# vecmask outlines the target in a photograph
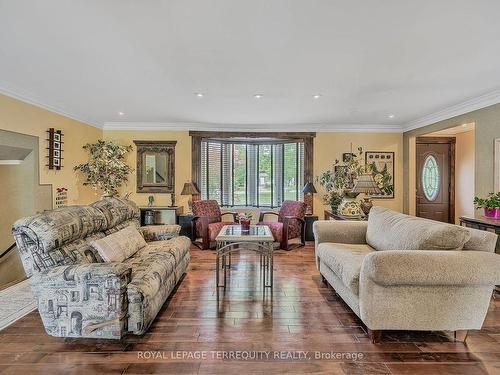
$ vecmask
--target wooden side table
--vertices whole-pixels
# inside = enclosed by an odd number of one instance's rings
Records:
[[[488,231],[495,233],[500,236],[500,220],[497,220],[484,217],[484,216],[477,215],[475,216],[463,216],[459,218],[461,227],[463,226],[481,230]],[[500,240],[497,240],[496,251],[494,251],[498,254],[500,254]]]
[[[177,224],[177,218],[183,211],[183,207],[173,206],[147,206],[145,207],[139,207],[140,211],[140,219],[141,225]],[[146,216],[151,216],[153,223],[146,223]]]
[[[305,221],[305,240],[308,241],[314,241],[313,224],[313,223],[319,219],[317,215],[305,215],[304,219]]]
[[[194,216],[195,215],[186,213],[187,214],[182,214],[178,215],[178,222],[177,224],[181,226],[180,235],[182,236],[186,236],[190,238],[191,238],[192,232],[192,220]]]

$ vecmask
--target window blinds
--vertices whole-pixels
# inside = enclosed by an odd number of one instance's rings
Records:
[[[285,199],[297,200],[302,198],[301,190],[304,184],[304,142],[279,142],[273,143],[268,141],[260,143],[254,141],[250,143],[213,140],[202,140],[201,145],[201,179],[200,186],[202,199],[213,199],[218,201],[221,206],[279,207]]]

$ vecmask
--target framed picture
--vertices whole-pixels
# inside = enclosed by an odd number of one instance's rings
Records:
[[[392,199],[396,196],[394,195],[395,187],[394,175],[395,167],[395,152],[390,152],[366,151],[365,158],[366,165],[370,166],[374,180],[382,191],[382,193],[377,195],[372,195],[371,198],[376,199]]]
[[[53,142],[53,148],[56,149],[60,149],[60,142]]]
[[[356,156],[354,153],[343,153],[342,156],[342,160],[344,163],[349,162]]]
[[[61,136],[60,134],[56,132],[55,134],[54,132],[54,141],[56,142],[60,142],[61,140]]]
[[[57,167],[60,166],[60,159],[58,158],[54,158],[53,161],[53,165]]]
[[[60,150],[55,150],[57,149],[53,150],[53,157],[56,158],[60,158]]]

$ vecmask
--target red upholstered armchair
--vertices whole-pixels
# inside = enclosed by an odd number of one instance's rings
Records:
[[[192,209],[194,217],[192,220],[192,239],[193,243],[202,249],[208,249],[217,236],[224,225],[237,224],[237,213],[233,212],[229,212],[221,213],[221,212],[218,202],[214,200],[200,200],[198,201],[193,201]],[[232,215],[232,221],[222,221],[222,215]],[[201,242],[196,240],[201,239]]]
[[[280,213],[272,212],[261,212],[258,225],[267,225],[270,229],[274,237],[275,241],[280,242],[280,247],[286,250],[290,250],[288,242],[291,239],[300,237],[300,246],[305,246],[305,220],[304,220],[306,205],[304,202],[294,201],[284,201],[279,212]],[[264,221],[264,215],[273,214],[278,216],[278,221]]]

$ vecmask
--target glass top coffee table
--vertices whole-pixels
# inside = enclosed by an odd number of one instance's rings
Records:
[[[219,288],[226,288],[226,283],[227,273],[231,265],[231,253],[242,249],[246,249],[254,251],[260,254],[260,269],[262,277],[263,289],[273,287],[273,245],[274,239],[269,227],[262,225],[250,225],[249,230],[243,230],[241,225],[225,225],[216,238],[217,247],[216,248],[217,253],[216,260],[216,280],[217,298],[219,298]],[[223,269],[223,279],[221,283],[220,270]]]

